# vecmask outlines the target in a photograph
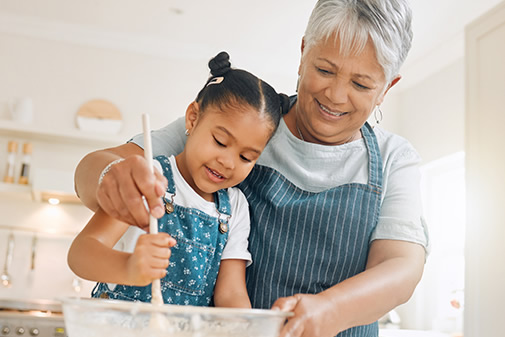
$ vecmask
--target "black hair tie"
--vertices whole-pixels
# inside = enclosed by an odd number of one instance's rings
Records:
[[[281,115],[283,115],[287,113],[289,111],[290,107],[290,101],[289,97],[286,94],[280,93],[277,95],[279,96],[280,104],[280,109]]]

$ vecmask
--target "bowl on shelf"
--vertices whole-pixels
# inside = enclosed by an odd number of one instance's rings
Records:
[[[118,108],[112,103],[106,100],[100,99],[95,99],[87,102],[82,105],[77,112],[76,121],[78,128],[83,131],[96,133],[117,134],[121,130],[122,122],[122,117]]]

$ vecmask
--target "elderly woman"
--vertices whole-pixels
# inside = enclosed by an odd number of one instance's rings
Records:
[[[398,305],[409,299],[422,275],[428,238],[422,219],[419,183],[419,155],[405,139],[368,124],[367,119],[380,105],[389,89],[400,80],[399,69],[405,59],[411,44],[411,13],[406,0],[319,0],[315,6],[302,41],[297,95],[291,97],[291,108],[281,121],[278,131],[261,156],[249,177],[239,186],[247,197],[251,208],[250,250],[254,261],[247,271],[247,285],[253,308],[276,308],[295,312],[281,332],[285,336],[378,336],[377,319]],[[145,196],[155,217],[163,214],[161,198],[166,183],[160,174],[150,174],[142,155],[142,138],[138,136],[127,144],[89,154],[81,162],[76,171],[76,188],[82,200],[92,209],[102,208],[108,213],[131,224],[143,227],[148,225],[148,214],[142,203],[141,195]],[[180,153],[184,144],[184,120],[180,119],[152,134],[155,155]],[[105,167],[117,158],[126,158],[119,163]]]

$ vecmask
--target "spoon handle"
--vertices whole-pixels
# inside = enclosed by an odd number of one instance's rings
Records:
[[[144,156],[152,173],[154,172],[153,161],[151,135],[149,115],[145,113],[142,116],[143,127],[144,147]],[[158,305],[163,305],[163,299],[161,291],[160,281],[161,280],[157,279],[152,281],[152,298],[151,303]],[[150,213],[149,232],[152,234],[158,234],[158,223],[156,218]]]

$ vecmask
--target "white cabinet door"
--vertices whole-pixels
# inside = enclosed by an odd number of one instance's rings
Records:
[[[466,140],[467,228],[466,238],[465,315],[465,337],[503,336],[505,312],[505,91],[505,1],[468,26],[466,31]]]

